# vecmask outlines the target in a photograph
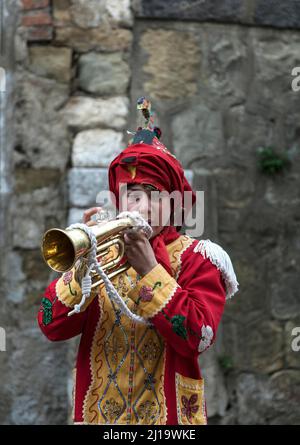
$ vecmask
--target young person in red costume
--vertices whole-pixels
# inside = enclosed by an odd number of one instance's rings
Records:
[[[153,227],[153,236],[148,240],[142,230],[138,232],[130,230],[125,234],[126,256],[132,268],[112,279],[113,284],[131,311],[149,321],[147,325],[135,322],[120,311],[116,303],[111,301],[103,285],[96,290],[80,312],[69,317],[68,313],[80,301],[82,296],[78,270],[74,268],[51,283],[46,290],[38,316],[39,327],[50,341],[60,341],[81,335],[76,367],[74,393],[74,423],[93,424],[201,425],[208,424],[203,380],[197,358],[215,341],[218,327],[224,310],[225,301],[237,291],[238,285],[231,261],[227,253],[218,245],[208,240],[199,241],[178,232],[179,227],[159,224]],[[149,124],[145,128],[139,129],[132,142],[109,166],[109,186],[116,198],[116,205],[121,211],[120,184],[127,184],[128,192],[125,198],[129,211],[138,210],[147,221],[161,214],[165,201],[150,200],[152,190],[183,193],[189,191],[194,202],[195,196],[185,176],[181,165],[159,140],[160,131]],[[85,223],[95,210],[86,212]],[[174,216],[174,208],[171,213],[171,221]],[[182,212],[186,210],[182,201]]]

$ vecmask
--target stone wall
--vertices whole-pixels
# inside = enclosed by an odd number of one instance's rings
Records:
[[[135,99],[144,94],[152,99],[163,134],[162,139],[181,161],[193,179],[194,189],[205,191],[205,231],[203,236],[221,244],[231,255],[240,283],[240,292],[227,304],[216,345],[199,358],[204,371],[210,422],[228,424],[299,423],[299,354],[291,350],[292,328],[300,325],[300,301],[297,286],[297,265],[300,258],[299,203],[299,94],[291,90],[292,68],[299,65],[300,17],[294,1],[272,1],[272,9],[263,1],[189,1],[71,0],[19,0],[7,12],[6,41],[13,49],[1,56],[1,66],[7,67],[9,89],[5,97],[10,101],[4,113],[6,136],[2,148],[1,167],[7,174],[1,176],[1,246],[7,253],[2,269],[0,323],[7,331],[7,351],[0,353],[1,396],[0,423],[35,424],[67,423],[68,419],[72,369],[77,341],[58,344],[49,343],[39,332],[35,319],[44,288],[55,276],[43,263],[40,253],[41,236],[47,228],[65,226],[81,219],[83,210],[96,204],[97,193],[107,186],[107,167],[110,161],[125,145],[128,139],[126,131],[136,128]],[[290,167],[275,175],[267,175],[259,170],[257,151],[259,147],[272,149],[289,158]]]

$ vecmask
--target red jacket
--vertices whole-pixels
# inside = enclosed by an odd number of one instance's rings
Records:
[[[150,321],[150,325],[137,324],[121,313],[115,303],[111,302],[103,286],[94,293],[81,312],[68,317],[68,313],[81,298],[81,288],[74,278],[74,270],[66,273],[50,284],[46,290],[38,316],[39,327],[50,341],[66,340],[81,334],[81,338],[76,365],[76,375],[74,391],[74,422],[90,424],[207,424],[203,379],[198,364],[198,356],[214,342],[224,309],[225,300],[237,291],[237,282],[229,256],[220,246],[207,240],[200,242],[183,235],[167,246],[173,273],[173,277],[159,264],[140,280],[133,268],[113,279],[113,284],[132,311]]]

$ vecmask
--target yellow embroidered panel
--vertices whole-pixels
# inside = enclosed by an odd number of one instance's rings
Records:
[[[103,286],[101,286],[99,292],[98,299],[100,307],[100,315],[93,339],[90,356],[91,384],[86,394],[83,409],[83,422],[90,424],[134,424],[161,425],[166,424],[166,407],[164,389],[165,344],[162,337],[155,328],[132,322],[127,316],[123,315],[116,304],[110,301]],[[139,278],[133,268],[112,279],[113,284],[132,312],[137,313],[137,305],[128,296],[129,292],[136,287]],[[171,263],[175,274],[180,263],[180,250],[192,242],[190,238],[182,236],[167,247],[170,254]]]
[[[72,308],[81,301],[82,294],[81,287],[80,283],[77,282],[75,278],[75,266],[72,269],[62,274],[56,284],[56,294],[59,300],[67,307]],[[90,296],[82,307],[80,312],[83,312],[91,303],[97,294],[99,288],[92,288]],[[105,263],[113,259],[117,252],[115,246],[106,254],[106,255],[102,257],[102,261]],[[96,283],[101,277],[94,277],[92,281]]]
[[[205,409],[204,382],[204,379],[194,379],[180,375],[178,372],[175,376],[176,388],[177,414],[178,420],[178,424],[183,425],[206,425],[207,421]]]
[[[161,264],[157,264],[148,274],[143,277],[133,290],[129,292],[129,297],[138,305],[138,313],[145,318],[151,318],[164,308],[172,298],[179,286],[176,281],[164,268]]]
[[[167,246],[167,248],[170,258],[171,266],[173,273],[173,277],[177,280],[180,274],[181,266],[181,258],[183,254],[192,244],[195,240],[195,239],[185,235],[182,235],[176,240],[172,243]]]
[[[74,275],[75,270],[74,268],[69,271],[65,273],[63,273],[59,279],[56,284],[56,294],[58,298],[64,305],[68,307],[73,308],[75,304],[77,304],[81,301],[82,294],[80,285],[76,281]]]

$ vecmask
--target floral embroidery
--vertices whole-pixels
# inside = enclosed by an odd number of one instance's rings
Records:
[[[41,305],[42,303],[43,319],[43,325],[45,325],[45,326],[51,323],[52,321],[52,305],[53,303],[47,298],[42,298]],[[55,300],[52,302],[55,302],[56,298]]]
[[[207,423],[204,390],[204,381],[202,378],[198,379],[187,377],[175,372],[175,385],[176,393],[177,411],[178,425],[185,425],[192,424],[206,425]]]
[[[152,289],[153,291],[157,288],[155,287],[161,287],[162,285],[163,284],[159,281],[155,282],[155,283]]]
[[[187,339],[188,338],[187,331],[184,325],[184,321],[186,317],[185,317],[181,315],[176,315],[171,318],[172,328],[175,333],[185,339]]]
[[[186,319],[186,317],[180,314],[174,315],[171,319],[164,310],[161,311],[167,320],[171,322],[172,326],[172,330],[178,335],[186,340],[188,339],[188,332],[193,335],[198,337],[200,340],[198,351],[201,352],[208,348],[211,343],[213,336],[213,332],[212,328],[208,325],[205,327],[203,324],[202,328],[202,335],[200,335],[192,329],[189,326],[185,327],[184,322]]]
[[[104,403],[103,411],[105,415],[109,420],[111,423],[115,420],[121,415],[122,409],[119,403],[117,402],[112,398],[108,399],[110,400],[106,400],[105,405]]]
[[[152,300],[153,296],[152,288],[147,286],[142,286],[139,293],[139,301],[148,302]]]
[[[193,393],[189,399],[185,396],[184,395],[181,397],[181,401],[183,406],[181,410],[182,415],[186,417],[191,424],[193,419],[193,414],[197,413],[199,409],[199,405],[195,405],[195,404],[198,400],[198,395]]]
[[[184,321],[187,318],[182,315],[179,314],[174,316],[171,318],[166,314],[164,310],[162,310],[162,312],[164,316],[167,320],[171,322],[173,331],[178,335],[186,340],[187,340],[188,336],[186,328],[184,325]]]
[[[202,328],[201,333],[202,331],[202,336],[201,340],[199,344],[198,351],[201,352],[202,352],[209,347],[212,341],[214,335],[211,326],[207,325],[208,326],[203,325]]]
[[[159,345],[155,342],[154,342],[152,338],[150,338],[147,343],[145,343],[141,351],[140,352],[144,360],[149,360],[147,361],[152,362],[156,360],[159,354],[160,350]]]
[[[159,281],[157,282],[156,282],[152,288],[148,286],[142,286],[139,292],[139,296],[138,300],[136,304],[139,304],[140,301],[145,302],[150,302],[152,299],[154,295],[154,291],[157,287],[161,287],[161,282]]]
[[[72,281],[73,275],[73,271],[71,270],[67,272],[63,275],[63,281],[65,285],[67,285]]]
[[[73,271],[71,270],[63,274],[63,279],[64,285],[69,286],[69,290],[72,296],[76,296],[77,295],[77,291],[73,292],[70,282],[71,284],[73,277]]]
[[[138,416],[148,424],[150,424],[155,418],[157,411],[156,405],[154,401],[150,402],[152,401],[147,400],[146,402],[141,404],[138,411]]]

